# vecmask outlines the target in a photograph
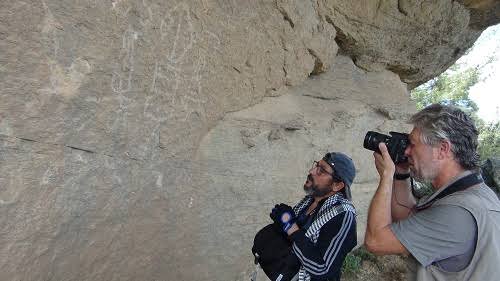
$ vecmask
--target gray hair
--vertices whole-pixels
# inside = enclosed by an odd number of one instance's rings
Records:
[[[465,169],[470,170],[478,168],[479,164],[479,156],[477,152],[478,140],[478,131],[475,126],[474,122],[471,117],[457,107],[438,104],[432,104],[413,115],[408,122],[421,130],[422,142],[428,145],[435,145],[444,140],[448,140],[451,144],[451,149],[457,162]]]

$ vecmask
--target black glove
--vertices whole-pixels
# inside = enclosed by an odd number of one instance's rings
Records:
[[[290,229],[297,219],[295,214],[292,208],[289,206],[285,204],[281,203],[281,204],[275,206],[270,214],[271,219],[280,226],[283,231],[286,232]]]

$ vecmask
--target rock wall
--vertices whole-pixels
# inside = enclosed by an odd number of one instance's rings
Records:
[[[399,74],[402,80],[412,88],[432,78],[445,70],[468,49],[480,34],[482,30],[474,28],[469,26],[471,20],[470,11],[463,5],[455,1],[419,1],[409,0],[387,1],[376,1],[364,0],[362,1],[326,1],[325,8],[328,12],[326,18],[335,25],[338,32],[337,41],[340,45],[355,61],[358,66],[368,70],[388,69]]]
[[[196,195],[194,202],[201,203],[196,207],[202,215],[200,239],[206,247],[200,258],[202,260],[211,253],[220,253],[230,249],[235,252],[228,252],[219,259],[204,260],[213,268],[241,268],[238,264],[246,264],[250,269],[252,258],[250,250],[255,233],[266,224],[271,223],[268,215],[273,206],[281,202],[294,205],[304,196],[303,184],[313,161],[320,159],[327,151],[343,151],[352,157],[356,165],[357,176],[351,190],[358,213],[358,241],[363,241],[368,205],[378,180],[371,151],[363,149],[363,141],[367,130],[387,132],[395,128],[407,130],[404,121],[415,109],[415,105],[409,102],[405,86],[395,74],[387,71],[367,73],[354,65],[349,58],[338,56],[330,72],[307,81],[282,96],[265,98],[263,102],[247,109],[229,114],[204,138],[198,151],[196,161],[200,166],[200,178],[206,191]],[[231,280],[236,278],[226,271],[226,275],[208,275],[207,280],[223,279]],[[202,210],[206,205],[213,206],[211,211]],[[212,230],[221,230],[220,235],[214,236]],[[238,275],[241,280],[250,272]]]
[[[470,1],[432,1],[420,6],[408,1],[366,1],[280,1],[212,0],[190,1],[119,0],[106,1],[84,0],[69,2],[44,0],[40,1],[1,1],[0,10],[0,280],[246,280],[251,264],[250,248],[255,231],[266,223],[269,207],[277,201],[295,202],[299,199],[306,170],[312,161],[328,150],[342,150],[352,155],[359,170],[353,191],[359,214],[361,238],[368,204],[376,180],[370,153],[360,148],[366,130],[406,130],[403,119],[415,109],[408,99],[406,81],[412,85],[440,72],[457,58],[458,54],[470,46],[483,28],[499,18],[479,13],[487,20],[471,24]],[[427,12],[425,27],[436,32],[417,32],[424,23],[413,23]],[[406,40],[396,39],[403,32]],[[429,20],[438,21],[437,29]],[[433,35],[444,32],[439,40]]]

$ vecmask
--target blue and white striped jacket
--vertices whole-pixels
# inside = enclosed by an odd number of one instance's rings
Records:
[[[351,202],[343,197],[341,193],[339,193],[327,198],[315,215],[312,224],[305,230],[298,230],[290,236],[293,242],[293,250],[301,263],[301,267],[299,271],[299,281],[337,279],[340,275],[340,269],[345,256],[356,244],[356,211]],[[294,207],[294,211],[298,216],[309,207],[313,200],[312,196],[307,196]]]

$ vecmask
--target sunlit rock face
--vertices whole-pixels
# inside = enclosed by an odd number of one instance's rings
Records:
[[[231,267],[237,267],[238,263],[251,260],[250,246],[257,229],[271,222],[268,215],[273,206],[281,202],[293,205],[304,196],[303,185],[313,161],[321,159],[327,151],[340,151],[350,155],[356,166],[356,177],[351,190],[357,210],[358,230],[358,242],[363,240],[368,205],[378,180],[371,151],[362,148],[366,131],[373,130],[386,133],[394,128],[406,131],[410,128],[404,122],[415,109],[415,105],[409,102],[405,86],[395,74],[388,71],[368,73],[356,67],[349,58],[338,56],[331,70],[309,80],[278,97],[267,97],[260,104],[229,114],[212,129],[201,142],[196,159],[204,172],[205,188],[208,192],[199,196],[203,206],[212,203],[217,211],[203,217],[203,229],[231,229],[231,234],[214,237],[210,232],[201,233],[202,241],[208,245],[213,245],[206,254],[228,248],[237,250],[226,257]],[[222,266],[219,260],[210,260],[214,267]],[[221,213],[231,214],[228,216],[216,216]],[[245,229],[239,235],[237,228]]]
[[[353,192],[358,209],[359,237],[363,235],[367,204],[377,182],[371,152],[361,148],[366,130],[408,130],[405,120],[416,108],[408,99],[407,87],[433,76],[457,59],[487,25],[498,20],[484,9],[467,1],[419,5],[400,0],[398,5],[382,1],[280,1],[209,0],[193,1],[114,0],[110,1],[46,1],[2,1],[0,8],[0,280],[246,280],[253,265],[250,250],[254,233],[269,221],[267,214],[272,205],[281,201],[292,204],[302,196],[302,185],[310,163],[327,151],[342,151],[352,155],[358,169]],[[473,13],[484,15],[485,20],[472,23]]]
[[[465,5],[455,1],[416,1],[410,0],[388,1],[379,1],[364,0],[360,1],[323,1],[325,18],[335,26],[337,31],[337,41],[340,45],[355,61],[358,66],[368,70],[388,69],[400,75],[402,81],[407,83],[411,88],[426,81],[444,71],[470,47],[480,34],[483,29],[500,21],[500,3],[496,1],[463,1]]]

